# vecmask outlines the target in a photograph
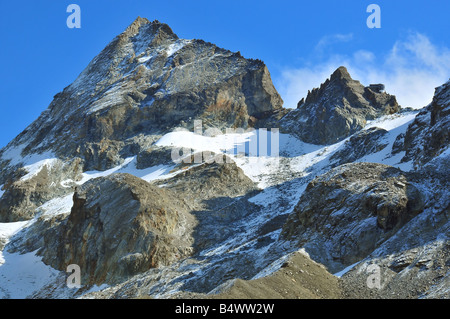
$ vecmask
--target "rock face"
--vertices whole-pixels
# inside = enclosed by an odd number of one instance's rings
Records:
[[[84,159],[84,170],[105,170],[119,164],[126,156],[131,155],[130,149],[145,150],[146,142],[139,139],[139,135],[160,135],[180,126],[192,128],[194,119],[203,120],[204,127],[246,127],[256,125],[259,120],[266,118],[282,107],[282,100],[273,85],[267,68],[262,61],[246,59],[238,53],[234,53],[201,40],[182,40],[165,24],[155,21],[151,22],[143,18],[138,18],[121,34],[114,39],[87,67],[73,83],[57,94],[46,111],[11,143],[11,145],[25,145],[23,154],[51,150],[61,157],[79,157]]]
[[[424,199],[424,211],[405,225],[391,237],[383,243],[349,272],[342,277],[342,285],[345,297],[354,298],[427,298],[448,299],[450,295],[449,275],[450,267],[450,215],[450,199],[448,195],[449,183],[450,161],[448,156],[434,159],[421,169],[411,172],[409,176],[412,184],[419,185]],[[373,273],[374,269],[379,276],[379,287],[368,287],[367,282],[368,276]]]
[[[173,149],[166,147],[161,147],[153,146],[140,152],[139,152],[136,158],[136,162],[137,162],[136,166],[138,169],[142,169],[154,166],[167,164],[173,162],[171,155]]]
[[[246,200],[250,197],[258,193],[258,189],[253,181],[248,178],[244,173],[234,162],[224,158],[222,163],[204,163],[178,174],[174,178],[157,182],[187,201],[192,213],[198,220],[194,235],[195,240],[194,247],[197,251],[204,249],[223,240],[235,232],[232,222],[243,218],[247,215],[257,210],[257,206],[251,204]]]
[[[165,24],[156,21],[150,22],[146,19],[138,18],[121,34],[114,39],[86,68],[73,83],[56,95],[50,105],[35,121],[0,152],[0,182],[6,192],[0,204],[0,221],[15,221],[33,217],[30,211],[50,198],[42,193],[54,193],[54,189],[48,190],[47,183],[32,185],[18,184],[15,172],[24,165],[13,163],[5,155],[19,150],[22,156],[47,152],[59,159],[77,159],[81,171],[106,170],[121,164],[126,158],[137,155],[137,169],[163,164],[170,160],[170,152],[153,146],[154,142],[174,128],[181,127],[192,130],[194,120],[201,120],[205,129],[213,128],[258,126],[258,121],[264,121],[280,110],[283,102],[273,85],[267,67],[259,60],[246,59],[238,53],[234,53],[201,40],[182,40]]]
[[[367,120],[371,120],[381,115],[395,113],[399,111],[400,107],[397,102],[395,96],[382,92],[374,91],[369,87],[365,87],[358,81],[353,80],[345,67],[339,67],[320,87],[308,92],[306,99],[299,102],[297,109],[290,112],[282,119],[281,126],[284,130],[296,135],[303,141],[314,144],[332,144],[338,142],[351,135],[365,126]]]
[[[450,141],[450,81],[436,89],[432,103],[419,113],[413,123],[410,124],[404,137],[403,149],[406,153],[403,161],[408,161],[413,160],[414,164],[421,166],[425,164],[443,152],[447,149]]]
[[[51,165],[45,165],[34,175],[26,174],[26,169],[19,169],[19,177],[8,181],[6,185],[6,189],[3,195],[0,199],[0,222],[13,222],[27,220],[31,219],[36,214],[36,208],[55,197],[67,195],[73,190],[68,184],[66,187],[61,187],[61,183],[68,179],[76,180],[81,179],[82,168],[80,164],[80,159],[74,159],[76,160],[65,162],[56,159]]]
[[[363,157],[363,156],[378,152],[387,146],[388,144],[385,140],[383,143],[382,137],[389,133],[385,130],[377,127],[373,127],[356,133],[346,142],[344,146],[331,156],[330,160],[334,161],[339,164],[350,163],[355,161]]]
[[[432,241],[420,247],[413,247],[385,256],[378,256],[370,258],[360,264],[342,278],[341,284],[344,297],[354,299],[367,299],[371,298],[378,299],[414,299],[418,298],[427,299],[446,299],[450,298],[448,272],[450,269],[450,247],[447,241],[438,240]],[[379,287],[367,287],[367,277],[375,271],[380,275]],[[375,265],[380,268],[374,268]]]
[[[25,237],[18,237],[9,244],[10,251],[25,253],[37,250],[44,262],[57,269],[64,271],[69,264],[78,264],[81,269],[83,285],[88,285],[108,283],[112,284],[124,281],[132,276],[150,269],[168,265],[176,261],[187,257],[218,242],[235,231],[232,225],[232,220],[238,220],[252,211],[245,198],[258,191],[255,185],[232,160],[224,158],[224,163],[204,163],[191,167],[171,178],[159,181],[152,184],[130,174],[118,173],[93,179],[76,188],[70,213],[36,219],[28,229]]]
[[[226,198],[234,198],[245,195],[250,192],[258,190],[255,183],[248,177],[244,173],[236,164],[236,163],[223,155],[223,163],[205,163],[191,168],[178,174],[172,179],[158,182],[158,184],[162,184],[165,188],[170,189],[183,197],[196,209],[200,209],[206,206],[211,207],[211,202],[204,204],[210,200],[221,197]]]
[[[413,217],[422,212],[424,205],[422,196],[416,187],[409,183],[407,175],[399,170],[382,164],[366,163],[354,163],[340,166],[316,178],[308,185],[283,230],[282,237],[298,240],[300,246],[304,246],[314,259],[323,263],[332,270],[337,270],[336,263],[340,263],[347,266],[360,260],[369,254],[382,242],[386,240]]]
[[[95,179],[86,183],[75,192],[71,212],[67,219],[58,226],[56,231],[49,232],[44,238],[45,245],[41,253],[44,261],[57,269],[65,270],[68,264],[78,264],[81,269],[83,285],[116,282],[151,268],[169,264],[192,253],[192,241],[191,232],[196,220],[189,214],[185,203],[169,190],[161,189],[129,174],[115,174],[108,177]]]

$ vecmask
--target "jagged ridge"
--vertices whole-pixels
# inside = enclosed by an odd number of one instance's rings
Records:
[[[286,115],[281,122],[281,127],[287,132],[291,132],[306,142],[314,144],[333,144],[342,140],[364,127],[367,121],[386,114],[392,114],[398,112],[400,109],[395,97],[383,92],[378,92],[369,87],[364,87],[359,81],[353,80],[345,67],[339,67],[320,87],[308,92],[306,99],[302,99],[299,103],[297,108]]]

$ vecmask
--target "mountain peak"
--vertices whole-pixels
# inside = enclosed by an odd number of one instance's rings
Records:
[[[26,152],[49,150],[62,156],[75,156],[85,159],[84,168],[105,170],[123,161],[123,154],[135,155],[128,146],[122,151],[126,144],[138,145],[130,140],[140,134],[152,137],[182,125],[190,127],[195,119],[208,119],[209,125],[221,128],[254,126],[258,121],[267,119],[275,110],[282,109],[282,100],[272,83],[267,67],[260,61],[243,58],[240,54],[231,52],[206,41],[179,39],[167,24],[138,17],[120,34],[113,39],[88,65],[72,84],[56,95],[49,108],[15,143],[29,145]],[[113,151],[106,159],[90,155]],[[55,139],[54,136],[61,136],[64,131],[71,136],[66,139]],[[96,148],[100,142],[109,146]],[[52,123],[47,127],[41,123]],[[65,125],[66,121],[70,121],[71,125]],[[117,151],[112,149],[117,146]]]
[[[143,18],[139,16],[125,29],[125,31],[119,36],[122,38],[130,38],[142,33],[154,36],[158,34],[164,35],[162,36],[166,38],[170,38],[179,39],[176,35],[168,25],[157,20],[150,22],[147,18]]]
[[[360,82],[353,79],[349,73],[346,67],[342,66],[338,67],[325,82],[321,84],[319,88],[315,88],[308,92],[306,99],[306,103],[314,103],[318,102],[325,95],[335,96],[347,93],[351,91],[358,91],[362,94],[364,90],[364,86]]]
[[[148,19],[138,16],[125,30],[121,35],[127,37],[132,36],[138,33],[140,28],[144,25],[150,24],[151,23]]]
[[[144,24],[152,23],[146,18],[145,18],[138,16],[130,25],[129,27],[140,26]]]
[[[339,79],[353,80],[350,75],[346,67],[342,66],[338,67],[333,73],[330,78],[330,80]]]
[[[369,87],[365,87],[358,81],[353,79],[345,67],[341,66],[333,72],[329,79],[322,83],[319,88],[315,88],[308,92],[306,99],[302,99],[299,103],[296,110],[292,111],[290,115],[285,118],[287,127],[291,127],[291,131],[306,142],[316,144],[332,144],[342,140],[364,127],[367,120],[371,120],[379,116],[387,114],[391,114],[399,111],[400,107],[397,102],[395,96],[382,92],[374,91]]]

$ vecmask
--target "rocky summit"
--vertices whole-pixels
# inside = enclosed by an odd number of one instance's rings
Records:
[[[372,86],[364,87],[359,81],[353,80],[345,67],[341,66],[318,88],[308,91],[307,97],[299,102],[296,110],[289,113],[280,124],[288,131],[292,132],[302,140],[309,143],[318,144],[333,144],[342,140],[363,128],[368,120],[372,120],[381,115],[397,113],[401,109],[394,96],[380,91]]]
[[[58,157],[77,157],[82,159],[84,168],[104,170],[120,163],[123,157],[145,149],[159,136],[177,127],[194,128],[193,118],[202,119],[205,127],[239,127],[246,128],[271,115],[282,107],[282,100],[272,84],[269,71],[262,61],[243,58],[239,53],[234,53],[202,40],[180,40],[168,25],[155,21],[151,22],[143,18],[137,18],[129,27],[96,56],[74,82],[58,94],[39,118],[9,144],[23,147],[21,155],[52,150]]]
[[[449,129],[450,81],[437,88],[430,104],[418,110],[399,106],[394,95],[386,93],[384,84],[364,85],[353,79],[345,67],[340,67],[318,88],[313,88],[295,109],[286,109],[272,82],[268,68],[262,61],[250,59],[202,40],[182,40],[164,23],[138,18],[97,55],[72,84],[61,91],[35,121],[0,151],[0,298],[259,298],[450,298],[450,262]],[[77,277],[80,285],[69,285]]]

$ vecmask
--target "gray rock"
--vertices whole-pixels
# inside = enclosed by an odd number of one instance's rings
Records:
[[[35,214],[38,207],[53,198],[63,196],[72,192],[71,185],[62,186],[61,183],[68,179],[75,181],[81,179],[82,167],[82,162],[78,157],[73,160],[65,162],[59,160],[54,164],[50,166],[44,165],[40,171],[35,175],[29,178],[21,179],[27,172],[25,169],[21,169],[21,173],[16,176],[16,180],[9,181],[4,187],[5,192],[0,199],[0,222],[12,222],[32,219]]]
[[[233,162],[223,156],[223,163],[205,163],[190,168],[170,179],[156,182],[164,187],[173,191],[181,197],[185,199],[191,210],[191,213],[196,216],[198,223],[195,230],[195,242],[194,249],[198,251],[219,243],[226,238],[230,236],[236,231],[232,223],[237,221],[258,210],[257,206],[252,204],[247,201],[248,198],[254,196],[259,191],[255,183],[246,176],[242,170]],[[180,164],[185,168],[189,167],[184,164]]]
[[[425,245],[403,250],[397,253],[383,256],[372,257],[362,262],[342,278],[341,283],[342,289],[345,297],[353,299],[425,299],[429,298],[436,299],[447,299],[450,297],[448,273],[450,269],[449,261],[450,259],[450,242],[432,241]],[[376,287],[367,285],[368,278],[373,272],[374,267],[378,267],[378,273],[380,277],[379,287]]]
[[[378,152],[385,148],[389,143],[381,138],[388,133],[386,130],[376,127],[365,130],[363,130],[355,134],[335,153],[331,156],[330,160],[335,162],[338,165],[355,161],[367,155]]]
[[[424,211],[405,225],[391,237],[380,245],[349,272],[342,277],[342,287],[347,298],[425,298],[431,298],[448,299],[450,295],[449,283],[450,265],[450,221],[449,217],[450,199],[448,195],[449,181],[447,177],[450,169],[449,159],[432,160],[422,169],[410,173],[409,180],[413,183],[420,186],[424,200]],[[368,278],[371,273],[369,266],[378,268],[380,287],[371,287],[367,285]]]
[[[137,155],[136,161],[137,161],[136,167],[139,169],[143,169],[154,166],[168,164],[173,162],[172,157],[172,149],[168,147],[160,147],[154,146],[150,148],[142,151]]]
[[[394,155],[399,153],[400,152],[405,151],[404,147],[404,143],[405,133],[400,133],[396,138],[393,144],[391,153]]]
[[[250,192],[257,190],[256,184],[248,177],[244,173],[232,160],[223,155],[222,163],[212,162],[214,163],[193,164],[179,164],[184,171],[169,180],[156,181],[156,184],[164,185],[164,188],[170,189],[186,199],[194,209],[199,209],[205,207],[205,203],[208,202],[207,207],[211,206],[210,200],[218,198],[231,199],[248,194]],[[189,169],[186,169],[190,166],[194,166]]]
[[[436,88],[432,103],[425,108],[418,114],[413,122],[409,125],[405,135],[403,148],[406,152],[405,157],[401,160],[405,162],[412,160],[416,166],[422,166],[443,152],[448,148],[450,140],[450,81],[441,86]]]
[[[333,169],[310,182],[289,219],[283,227],[282,238],[297,241],[299,246],[304,246],[312,257],[324,264],[332,270],[336,270],[343,265],[350,265],[370,254],[381,243],[393,235],[406,223],[424,209],[424,203],[423,198],[417,188],[408,182],[408,176],[400,170],[382,164],[366,163],[355,163],[343,165]]]
[[[115,174],[108,177],[94,179],[86,183],[75,192],[73,199],[74,203],[70,215],[52,231],[45,232],[44,239],[45,245],[39,252],[43,257],[43,261],[53,267],[64,271],[69,264],[80,265],[83,285],[87,285],[118,282],[150,268],[166,265],[191,254],[193,241],[191,233],[196,221],[189,213],[186,204],[169,190],[161,189],[129,174]]]
[[[121,163],[124,157],[137,155],[129,151],[128,140],[137,135],[161,135],[181,126],[192,127],[194,120],[202,120],[205,126],[219,128],[256,126],[260,120],[264,120],[282,108],[283,101],[273,86],[269,71],[262,61],[249,59],[201,40],[181,40],[167,25],[156,21],[150,22],[146,19],[138,18],[123,33],[118,36],[93,60],[72,84],[56,95],[47,110],[14,140],[8,146],[26,145],[23,155],[51,149],[61,158],[78,156],[84,160],[85,170],[106,170]],[[146,150],[146,145],[140,145],[140,140],[133,140],[141,148],[137,151]]]
[[[308,92],[306,99],[301,101],[296,109],[288,113],[281,121],[281,127],[283,131],[296,135],[301,139],[306,142],[314,144],[334,144],[353,134],[365,126],[367,120],[371,120],[382,115],[395,113],[399,111],[400,107],[397,102],[395,96],[382,92],[373,91],[370,87],[365,87],[358,81],[352,79],[345,67],[339,67],[320,87]]]

